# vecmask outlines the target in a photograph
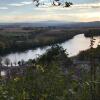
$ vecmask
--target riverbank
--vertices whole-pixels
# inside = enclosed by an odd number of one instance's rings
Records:
[[[32,29],[28,30],[24,29],[8,29],[0,30],[0,54],[2,55],[7,54],[11,52],[18,52],[27,50],[32,48],[33,49],[39,47],[41,47],[54,44],[56,43],[60,43],[72,38],[74,36],[78,34],[77,32],[76,34],[74,30],[54,29],[42,29],[36,28],[38,29]]]
[[[83,34],[87,37],[98,36],[100,36],[100,28],[95,28],[97,29],[93,28],[91,29],[90,29],[86,32]]]
[[[39,65],[37,64],[42,65],[48,66],[48,64],[52,63],[53,60],[54,62],[58,61],[60,66],[62,66],[62,68],[65,68],[70,66],[71,67],[75,65],[80,65],[80,66],[84,64],[90,65],[88,64],[90,64],[88,60],[87,62],[85,61],[84,63],[84,59],[82,62],[80,59],[77,59],[78,55],[75,57],[68,57],[67,53],[66,55],[66,50],[62,47],[58,45],[55,45],[50,48],[46,50],[46,52],[37,58],[35,59],[30,59],[27,61],[22,60],[17,63],[18,62],[16,62],[12,64],[12,60],[11,62],[8,58],[4,63],[3,65],[1,57],[0,59],[0,72],[4,72],[5,73],[7,77],[9,77],[8,73],[9,74],[13,77],[14,76],[18,74],[16,73],[20,73],[17,75],[25,74],[21,72],[25,72],[26,69],[30,67],[38,65],[37,66]]]
[[[42,48],[46,46],[50,46],[54,44],[58,44],[70,39],[72,39],[75,35],[79,34],[84,33],[86,37],[91,37],[90,33],[95,33],[93,34],[91,35],[96,36],[100,35],[99,33],[98,33],[100,29],[98,28],[85,28],[73,29],[55,28],[6,28],[1,30],[0,31],[0,55],[3,56],[8,54],[11,53],[20,52],[18,53],[26,51],[30,49],[35,49],[39,47]],[[94,31],[95,29],[95,32]]]
[[[7,29],[0,30],[0,55],[5,55],[12,52],[21,52],[25,51],[29,49],[34,49],[38,47],[50,46],[51,45],[64,42],[65,41],[73,38],[75,35],[83,33],[86,34],[88,34],[88,31],[92,28],[87,28],[71,29],[65,29],[59,28],[61,29],[55,28],[35,28],[37,29],[31,28],[28,29],[24,28],[5,28]]]
[[[15,62],[13,65],[11,61],[7,61],[9,62],[7,64],[6,61],[4,66],[1,61],[3,60],[1,58],[0,63],[0,70],[1,74],[4,73],[6,74],[7,78],[9,78],[9,73],[11,76],[12,77],[13,77],[17,75],[17,74],[19,75],[23,75],[27,69],[27,68],[31,68],[30,67],[43,63],[42,64],[46,63],[48,65],[54,58],[54,61],[56,61],[55,57],[60,57],[59,56],[61,57],[58,59],[60,64],[61,62],[62,64],[62,60],[64,64],[65,63],[64,65],[61,64],[61,66],[66,66],[68,67],[69,65],[72,69],[75,66],[83,67],[83,65],[85,70],[89,70],[90,68],[91,63],[90,61],[91,57],[93,57],[94,60],[92,61],[94,61],[96,65],[100,65],[100,46],[96,47],[98,48],[93,48],[93,50],[90,49],[82,51],[76,56],[72,57],[68,57],[67,53],[66,55],[65,53],[66,49],[65,51],[61,46],[55,45],[55,46],[48,49],[47,50],[44,54],[40,56],[36,59],[29,59],[28,61],[24,61],[24,60],[17,62],[19,63]],[[63,53],[64,51],[64,55],[60,55],[58,56],[58,52],[59,52]],[[92,52],[92,54],[91,56],[91,52]],[[60,50],[62,51],[59,51]]]

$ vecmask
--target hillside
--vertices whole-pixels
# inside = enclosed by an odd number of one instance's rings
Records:
[[[0,28],[15,28],[30,27],[55,27],[58,28],[56,27],[61,28],[81,28],[88,27],[86,28],[91,27],[99,27],[100,29],[100,22],[99,21],[89,22],[68,22],[58,21],[54,21],[50,20],[52,21],[45,21],[35,22],[31,23],[33,22],[29,23],[25,22],[19,23],[2,23],[0,24]]]

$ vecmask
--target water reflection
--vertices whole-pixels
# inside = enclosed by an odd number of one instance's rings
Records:
[[[90,38],[87,38],[83,35],[85,34],[80,34],[75,36],[74,37],[74,38],[67,41],[61,44],[65,50],[66,48],[67,50],[67,51],[70,57],[73,56],[77,55],[80,51],[88,49],[90,45]],[[42,48],[38,48],[34,50],[29,50],[25,52],[19,53],[12,53],[7,55],[3,57],[3,63],[5,59],[8,58],[9,58],[12,63],[17,62],[23,59],[25,61],[26,61],[30,59],[34,59],[38,57],[40,55],[41,55],[46,52],[47,49],[50,48],[49,46],[47,47],[45,47],[41,49]],[[100,37],[95,37],[96,40],[95,41],[94,47],[98,47],[97,46],[100,40]]]

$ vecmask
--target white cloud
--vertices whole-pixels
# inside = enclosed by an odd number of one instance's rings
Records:
[[[59,7],[55,7],[48,5],[50,3],[47,3],[47,5],[31,8],[33,9],[25,10],[26,9],[28,8],[25,8],[24,11],[25,12],[21,12],[24,10],[23,9],[19,11],[18,9],[18,12],[16,8],[16,12],[12,13],[14,12],[9,13],[9,15],[3,16],[5,15],[0,15],[0,21],[5,22],[15,22],[26,21],[24,22],[29,21],[36,21],[49,20],[53,20],[68,21],[72,21],[70,22],[74,21],[78,22],[79,21],[100,21],[100,3],[79,4],[72,5],[71,7],[67,8],[61,6]],[[32,1],[28,2],[24,1],[24,2],[9,4],[10,6],[21,7],[19,6],[31,5],[32,3]],[[3,9],[8,9],[5,7],[6,8],[0,7],[0,8]],[[97,9],[94,9],[95,8]]]
[[[89,4],[77,4],[72,6],[72,7],[83,8],[100,8],[100,3],[91,3]]]
[[[20,2],[23,4],[28,5],[34,3],[30,1],[31,2],[24,1],[26,2]]]
[[[15,4],[8,4],[11,6],[19,7],[24,5],[25,4],[17,3]]]
[[[26,22],[26,21],[29,22],[36,21],[51,20],[65,21],[70,22],[70,21],[77,22],[83,22],[96,21],[100,21],[100,12],[98,15],[98,12],[89,12],[85,13],[85,11],[83,14],[83,12],[75,14],[71,13],[70,14],[66,13],[60,14],[62,13],[54,13],[56,14],[52,13],[45,12],[45,13],[38,15],[34,15],[33,13],[27,14],[14,15],[10,16],[9,15],[7,16],[1,16],[0,19],[1,21],[5,21],[8,22],[6,21],[11,22],[23,22],[21,21]]]
[[[28,5],[32,4],[31,0],[30,2],[24,1],[25,2],[15,3],[9,4],[7,5],[18,7],[26,5]]]
[[[92,3],[86,4],[88,3],[84,4],[75,4],[70,7],[72,7],[75,8],[73,7],[78,8],[83,8],[81,9],[88,8],[100,8],[100,2],[96,3],[98,2],[94,3]],[[34,2],[30,1],[22,1],[24,2],[14,3],[9,4],[7,5],[18,7],[28,5],[30,5]],[[45,2],[45,0],[40,0],[41,5],[42,3],[45,3],[45,5],[43,5],[39,6],[42,7],[50,7],[48,8],[53,7],[51,4],[51,2]],[[62,5],[62,7],[63,7],[63,6]]]
[[[5,7],[0,7],[0,10],[7,10],[9,8]]]

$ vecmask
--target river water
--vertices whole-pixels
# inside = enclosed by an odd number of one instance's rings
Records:
[[[77,55],[80,51],[88,49],[90,45],[90,38],[87,38],[83,35],[85,34],[80,34],[73,37],[73,38],[64,42],[60,44],[65,50],[66,48],[66,53],[70,54],[69,55],[69,57]],[[30,59],[34,59],[38,57],[40,56],[38,55],[41,55],[46,52],[47,49],[51,47],[49,46],[42,48],[37,48],[33,50],[28,50],[24,52],[18,53],[19,52],[13,53],[11,53],[7,55],[2,57],[3,61],[4,62],[6,58],[9,58],[12,63],[16,63],[14,62],[18,63],[17,62],[22,60],[26,61]],[[100,41],[100,36],[96,37],[93,37],[96,39],[94,45],[94,47],[95,49]]]

